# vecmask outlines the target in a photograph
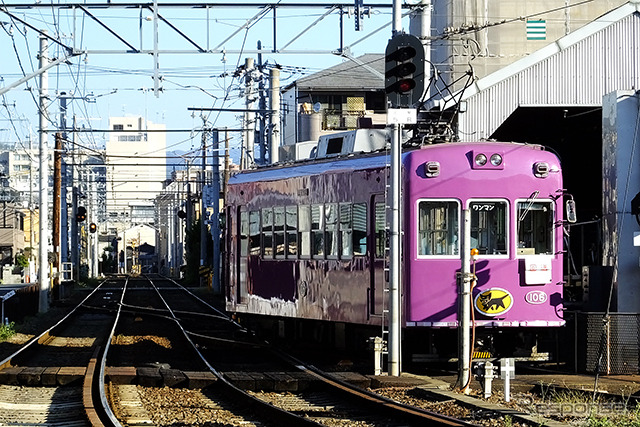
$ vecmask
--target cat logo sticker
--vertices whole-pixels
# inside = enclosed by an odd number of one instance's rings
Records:
[[[481,313],[488,316],[497,316],[505,314],[513,306],[513,297],[507,290],[500,288],[492,288],[483,291],[475,296],[474,307]]]

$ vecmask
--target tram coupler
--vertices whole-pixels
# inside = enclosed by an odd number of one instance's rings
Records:
[[[382,374],[382,370],[384,354],[387,352],[387,342],[381,337],[377,336],[375,337],[370,337],[368,341],[372,345],[374,353],[374,375],[378,376]]]
[[[489,398],[492,394],[492,380],[497,377],[497,371],[498,367],[493,365],[490,361],[484,361],[475,363],[473,370],[475,378],[481,383],[483,390],[484,398]]]

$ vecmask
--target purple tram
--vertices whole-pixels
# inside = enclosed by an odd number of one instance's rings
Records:
[[[458,305],[457,276],[461,269],[462,209],[470,210],[470,242],[479,253],[471,268],[477,277],[472,290],[476,328],[498,335],[510,330],[509,346],[523,331],[542,330],[563,325],[563,188],[559,159],[540,146],[512,143],[480,142],[436,144],[402,153],[402,227],[403,233],[402,296],[404,339],[413,336],[430,348],[414,349],[418,352],[446,352],[447,347],[431,343],[435,336],[449,336],[454,344]],[[233,313],[257,315],[286,324],[287,319],[309,319],[346,328],[356,325],[383,325],[386,300],[387,212],[385,200],[390,158],[379,153],[311,161],[241,172],[229,179],[226,207],[226,308]]]

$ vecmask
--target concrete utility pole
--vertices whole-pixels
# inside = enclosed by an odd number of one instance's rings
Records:
[[[259,106],[260,112],[258,118],[259,130],[255,133],[258,139],[257,143],[260,148],[260,154],[258,163],[261,165],[267,164],[267,142],[268,140],[266,126],[266,117],[267,115],[265,111],[267,102],[263,74],[264,65],[262,61],[262,53],[258,53],[258,70],[260,73],[260,78],[258,84],[258,90]],[[258,51],[261,52],[262,44],[260,40],[258,40],[257,45]]]
[[[48,223],[49,219],[48,212],[48,158],[47,123],[49,119],[47,110],[48,106],[48,72],[44,71],[40,76],[39,101],[39,131],[39,202],[40,206],[39,211],[39,270],[38,274],[39,286],[39,313],[47,312],[49,308],[49,277],[48,254]],[[47,65],[49,61],[48,54],[48,39],[42,34],[39,39],[40,41],[40,47],[39,66],[41,69]]]
[[[91,180],[89,184],[90,192],[90,199],[91,207],[89,210],[90,213],[86,222],[89,229],[91,223],[98,223],[97,219],[98,213],[98,200],[97,181],[95,169],[92,169],[90,173]],[[89,240],[88,244],[91,244],[91,249],[90,251],[93,255],[90,260],[92,277],[99,277],[99,255],[98,251],[99,241],[99,232],[96,227],[95,233],[89,233]]]
[[[270,88],[269,86],[271,118],[270,121],[270,135],[269,139],[270,143],[270,147],[269,151],[270,155],[270,163],[277,163],[279,160],[280,132],[280,70],[273,68],[270,71]]]
[[[220,294],[221,290],[220,269],[220,229],[219,218],[220,214],[219,210],[220,190],[220,173],[219,166],[220,162],[219,149],[219,131],[215,128],[212,135],[213,161],[212,182],[212,191],[213,213],[211,219],[211,233],[213,241],[213,280],[212,287],[214,294]]]
[[[67,96],[65,92],[60,92],[60,120],[61,144],[59,154],[61,158],[61,177],[60,200],[60,262],[69,262],[69,226],[68,221],[69,217],[67,203],[68,170],[66,161],[62,154],[64,150],[67,137],[66,126]]]
[[[53,191],[52,237],[53,251],[53,269],[59,273],[60,269],[60,251],[61,231],[60,227],[61,219],[61,191],[62,147],[62,135],[56,132],[55,137],[54,168],[53,183],[54,186]],[[54,286],[59,285],[59,278],[56,274],[53,279]]]
[[[200,193],[201,196],[200,201],[200,262],[200,267],[204,267],[207,256],[207,245],[206,238],[207,224],[205,223],[206,211],[206,201],[205,192],[207,188],[206,183],[206,144],[208,132],[207,128],[203,128],[202,139],[202,154],[201,152],[202,160],[201,168]],[[203,279],[201,275],[200,279],[201,283]]]
[[[245,58],[245,90],[246,108],[244,124],[244,145],[243,154],[241,160],[241,169],[246,169],[253,164],[253,153],[255,133],[255,113],[251,111],[255,109],[255,90],[254,86],[253,73],[255,69],[253,58]]]
[[[409,33],[419,38],[424,46],[426,64],[429,64],[431,59],[431,16],[432,0],[421,0],[419,4],[417,4],[410,14]],[[427,66],[425,69],[425,87],[427,88],[426,99],[429,99],[431,95],[431,87],[428,83],[431,79],[431,67]]]

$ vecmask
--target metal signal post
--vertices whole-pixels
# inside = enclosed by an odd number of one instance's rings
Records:
[[[389,270],[389,338],[388,375],[399,376],[401,372],[401,300],[402,291],[401,262],[402,258],[401,231],[401,211],[402,141],[402,124],[415,123],[416,112],[414,108],[421,100],[424,90],[424,61],[425,55],[423,45],[417,37],[401,33],[394,23],[394,36],[388,43],[385,54],[385,85],[387,97],[387,124],[392,127],[390,177],[391,199],[388,205],[391,215],[390,221]]]

